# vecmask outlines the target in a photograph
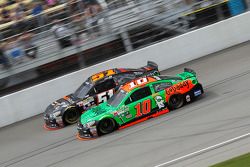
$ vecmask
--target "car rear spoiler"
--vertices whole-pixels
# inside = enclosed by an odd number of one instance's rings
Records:
[[[158,69],[158,66],[155,62],[151,61],[147,61],[147,63],[146,67],[150,67],[156,69]]]
[[[189,68],[184,68],[184,72],[187,72],[193,74],[195,76],[196,76],[196,72],[193,70]]]

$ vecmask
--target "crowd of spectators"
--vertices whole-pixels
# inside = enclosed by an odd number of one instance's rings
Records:
[[[42,11],[60,4],[64,2],[65,1],[59,0],[1,0],[0,3],[1,14],[0,21],[1,24],[6,23],[12,21],[16,22],[17,21],[23,20],[25,16],[36,16],[42,12]]]
[[[33,37],[36,35],[37,31],[32,31],[34,28],[41,27],[45,25],[50,25],[50,30],[54,35],[55,38],[58,42],[59,47],[63,48],[71,46],[76,42],[81,42],[81,36],[84,32],[84,35],[88,34],[90,36],[94,34],[96,35],[99,30],[98,26],[98,22],[101,18],[99,14],[102,10],[101,5],[95,0],[0,0],[0,26],[7,23],[11,23],[9,27],[14,33],[9,37],[2,40],[0,47],[0,68],[4,68],[7,69],[17,63],[21,63],[25,60],[33,59],[37,57],[38,47],[34,43]],[[56,19],[51,20],[44,11],[51,8],[55,7],[62,4],[66,4],[69,19],[65,23],[64,20]],[[72,22],[71,26],[69,26],[68,22]],[[74,34],[74,37],[71,35]]]
[[[1,43],[0,48],[0,63],[2,66],[2,68],[9,68],[13,65],[21,63],[25,60],[32,59],[36,58],[36,55],[38,48],[36,45],[34,45],[32,38],[33,37],[33,33],[32,33],[25,31],[23,33],[17,36],[12,37]]]
[[[51,23],[53,23],[51,30],[55,37],[58,41],[60,47],[63,48],[71,46],[74,44],[79,44],[79,41],[81,44],[81,35],[85,33],[85,37],[90,38],[94,38],[99,35],[100,29],[98,25],[98,22],[102,19],[102,15],[99,14],[102,12],[102,8],[100,4],[95,0],[72,0],[68,2],[68,8],[71,14],[70,18],[71,26],[71,27],[68,26],[63,22],[59,20],[55,20]],[[71,35],[74,34],[73,36]]]

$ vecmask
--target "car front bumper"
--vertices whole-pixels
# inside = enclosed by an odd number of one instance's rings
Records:
[[[81,123],[77,123],[77,131],[78,129],[77,138],[80,139],[93,139],[98,137],[99,136],[97,131],[97,127],[96,126],[88,127],[84,127]]]
[[[52,118],[48,115],[50,114],[44,114],[44,123],[45,121],[44,126],[44,128],[47,130],[55,130],[60,129],[64,127],[64,123],[63,123],[61,115],[60,117]]]

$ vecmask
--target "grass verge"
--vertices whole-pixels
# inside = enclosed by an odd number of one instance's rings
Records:
[[[249,153],[242,155],[238,157],[236,157],[232,159],[216,164],[211,166],[212,167],[250,167],[250,153]]]

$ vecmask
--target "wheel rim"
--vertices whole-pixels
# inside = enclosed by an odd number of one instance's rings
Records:
[[[170,99],[171,106],[175,109],[180,108],[182,106],[183,102],[182,97],[179,95],[173,95]]]
[[[101,133],[105,134],[110,133],[114,130],[114,125],[115,127],[114,122],[114,121],[110,119],[104,119],[106,120],[102,120],[99,127]]]
[[[68,111],[65,116],[65,121],[70,124],[72,124],[76,123],[77,119],[78,119],[78,115],[77,111],[73,110],[75,111]]]

